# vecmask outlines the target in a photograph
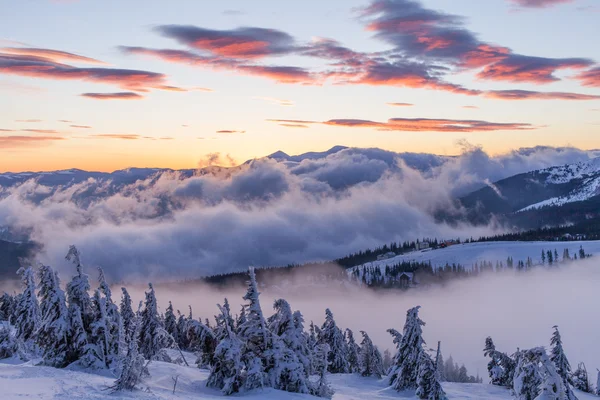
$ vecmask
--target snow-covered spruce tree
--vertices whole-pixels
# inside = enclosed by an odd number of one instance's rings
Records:
[[[77,248],[73,245],[71,245],[65,258],[73,263],[76,267],[76,272],[77,272],[67,284],[66,289],[67,300],[70,308],[76,305],[81,314],[81,318],[86,331],[89,331],[89,327],[92,317],[92,310],[91,299],[89,294],[90,288],[89,279],[88,275],[83,272],[83,266],[81,262],[81,255]],[[74,313],[71,309],[70,313]]]
[[[361,331],[362,336],[363,338],[360,346],[359,361],[361,376],[374,376],[380,379],[385,373],[383,366],[382,358],[380,353],[376,346],[372,342],[366,331]]]
[[[246,310],[244,305],[242,305],[240,311],[241,312],[237,315],[235,324],[236,330],[236,332],[239,331],[240,327],[246,322]]]
[[[8,321],[0,321],[0,360],[12,357],[20,353],[21,348],[21,344],[18,338],[16,337],[15,332]]]
[[[7,321],[14,324],[14,319],[15,299],[11,295],[7,293],[3,293],[0,297],[0,321]]]
[[[515,370],[513,390],[517,400],[533,400],[538,396],[541,383],[542,383],[542,376],[539,369],[539,359],[537,351],[534,349],[529,350],[519,351],[516,356],[517,360],[517,366]]]
[[[495,346],[491,337],[487,337],[485,342],[484,353],[485,356],[491,359],[488,365],[488,371],[492,384],[507,387],[513,387],[513,380],[515,373],[516,361],[506,354],[496,350]]]
[[[349,367],[349,372],[352,373],[361,372],[361,367],[359,357],[360,352],[361,348],[356,342],[353,335],[353,331],[350,329],[346,329],[345,333],[345,337],[347,342],[347,359]]]
[[[551,338],[551,354],[550,358],[554,365],[558,374],[561,378],[565,389],[567,400],[575,400],[576,398],[570,387],[573,383],[571,376],[572,373],[570,364],[565,354],[560,333],[557,326],[555,324],[553,334]]]
[[[198,320],[189,319],[187,322],[187,334],[186,336],[189,340],[189,348],[197,351],[197,359],[196,363],[199,368],[210,368],[213,363],[214,352],[218,344],[218,341],[212,329],[207,325]]]
[[[346,343],[342,331],[337,326],[333,314],[328,307],[325,312],[326,316],[325,320],[321,328],[319,338],[319,343],[325,343],[329,345],[329,372],[334,373],[348,373],[349,369]]]
[[[169,301],[169,305],[166,310],[165,315],[165,319],[164,326],[165,324],[165,329],[173,338],[178,345],[180,341],[178,328],[177,321],[171,301]]]
[[[178,315],[177,319],[178,345],[182,350],[189,350],[189,343],[188,335],[189,329],[189,322],[185,315],[184,315],[177,309],[177,315]]]
[[[314,365],[315,373],[319,376],[319,380],[312,385],[311,386],[311,394],[319,397],[332,399],[334,391],[329,384],[327,377],[329,345],[325,343],[316,345],[314,355]]]
[[[270,347],[270,342],[269,333],[266,327],[266,322],[260,305],[258,288],[254,268],[249,267],[249,278],[247,291],[243,298],[247,302],[245,305],[247,313],[246,318],[246,322],[240,326],[239,335],[244,343],[243,354],[243,360],[246,364],[247,374],[245,384],[245,389],[249,390],[262,387],[264,386],[265,378],[265,366],[263,362],[267,351]]]
[[[271,340],[271,348],[267,350],[266,357],[268,368],[266,369],[267,373],[267,385],[279,390],[297,393],[309,393],[308,380],[308,375],[305,370],[303,365],[298,359],[297,355],[291,348],[287,346],[283,339],[276,335],[272,335]]]
[[[425,324],[418,316],[420,305],[408,310],[402,338],[398,352],[395,358],[395,363],[390,372],[389,383],[395,390],[400,391],[408,389],[416,389],[418,386],[418,368],[421,355],[424,351],[423,346],[425,343],[422,337],[422,328]]]
[[[571,377],[573,383],[573,387],[577,389],[586,393],[591,393],[593,392],[589,377],[584,363],[579,363],[577,369],[573,373]]]
[[[240,391],[243,386],[243,373],[244,365],[242,361],[242,343],[233,330],[231,325],[227,321],[231,318],[229,308],[218,305],[220,312],[219,319],[222,323],[222,329],[220,341],[215,350],[213,358],[213,364],[211,368],[211,372],[207,381],[207,386],[220,389],[226,396]]]
[[[274,302],[274,308],[275,312],[268,320],[268,327],[271,333],[279,337],[283,342],[294,354],[296,359],[301,364],[302,374],[306,380],[311,372],[311,353],[304,330],[304,319],[302,315],[299,311],[292,312],[289,304],[286,300],[280,299]],[[291,362],[291,357],[287,356],[286,363]],[[293,365],[293,369],[298,368]]]
[[[215,322],[216,324],[213,330],[217,341],[229,336],[229,331],[235,332],[235,322],[231,314],[231,310],[227,297],[224,300],[223,306],[218,305],[219,309],[222,310],[220,314],[215,316]]]
[[[90,332],[88,335],[88,344],[85,355],[81,360],[82,364],[87,367],[98,369],[108,368],[109,364],[108,356],[109,340],[107,321],[107,316],[105,300],[101,295],[99,290],[96,289],[92,298],[92,321],[90,327]]]
[[[15,327],[17,331],[17,337],[24,342],[30,340],[36,331],[39,323],[40,315],[39,303],[36,294],[36,287],[33,268],[29,267],[25,268],[21,267],[17,272],[20,276],[21,284],[23,288],[23,292],[18,295],[16,299],[15,310]]]
[[[446,393],[445,393],[436,375],[436,368],[433,361],[427,352],[423,351],[420,354],[418,369],[418,373],[417,382],[418,386],[415,394],[421,399],[434,400],[447,400]]]
[[[107,344],[107,359],[108,365],[114,367],[113,363],[119,360],[119,355],[121,354],[120,347],[123,340],[122,322],[118,307],[112,300],[112,293],[110,288],[106,281],[103,269],[99,267],[98,269],[99,275],[99,291],[104,295],[104,305],[106,312]]]
[[[136,386],[140,381],[145,372],[144,357],[139,353],[138,342],[140,327],[140,317],[136,314],[129,322],[129,327],[130,331],[126,333],[126,336],[130,338],[127,344],[127,352],[120,362],[122,367],[119,377],[111,388],[113,391],[134,390]],[[127,293],[124,289],[124,294]]]
[[[291,339],[285,337],[284,340],[289,340],[290,346],[296,354],[300,362],[303,364],[306,374],[310,376],[312,372],[312,349],[309,345],[309,337],[304,328],[304,318],[302,314],[299,310],[293,312],[294,331]]]
[[[441,343],[439,340],[438,343],[436,354],[435,363],[436,375],[436,379],[440,382],[446,381],[445,376],[445,371],[444,362],[441,350]]]
[[[144,308],[141,315],[139,342],[139,351],[146,359],[151,360],[160,350],[171,346],[173,340],[163,327],[162,322],[158,313],[158,307],[154,289],[151,283],[149,283],[149,290],[145,292],[145,299]]]
[[[68,337],[70,328],[68,312],[66,304],[65,293],[61,288],[59,279],[57,274],[50,266],[42,265],[38,273],[41,319],[35,334],[36,342],[43,352],[44,365],[58,367],[63,367],[67,365],[69,348]]]
[[[577,399],[570,389],[568,383],[565,385],[562,378],[557,371],[554,364],[548,356],[544,348],[540,347],[533,349],[536,353],[539,361],[539,368],[542,378],[542,382],[540,386],[538,395],[534,400],[560,400]]]
[[[600,370],[598,370],[597,378],[596,383],[596,395],[599,396],[600,396]]]
[[[124,342],[127,343],[131,340],[131,335],[134,331],[133,324],[136,316],[134,311],[133,311],[131,298],[126,288],[122,286],[122,295],[120,305],[120,313],[122,324],[122,330],[124,338]],[[129,351],[129,347],[127,344],[127,351]]]

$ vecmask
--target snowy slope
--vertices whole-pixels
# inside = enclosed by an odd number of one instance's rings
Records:
[[[144,383],[149,391],[124,392],[111,394],[107,389],[113,382],[113,378],[91,373],[33,366],[29,364],[21,365],[0,364],[0,396],[3,400],[32,399],[46,400],[57,399],[65,400],[78,399],[138,399],[210,399],[223,398],[219,391],[206,388],[205,383],[209,371],[160,362],[152,362],[149,367],[151,375]],[[411,393],[398,393],[386,387],[386,379],[380,380],[372,378],[365,378],[358,375],[331,375],[331,382],[336,392],[333,400],[396,399],[416,399]],[[484,384],[458,384],[446,383],[444,386],[450,399],[511,399],[510,391]],[[295,394],[269,389],[265,389],[233,397],[251,400],[268,400],[317,399],[311,396]],[[173,386],[172,377],[179,376],[176,392],[172,394]],[[588,399],[580,395],[581,400]]]
[[[353,268],[360,268],[368,266],[383,268],[394,265],[403,261],[431,262],[433,267],[442,267],[448,264],[460,264],[468,269],[477,262],[491,261],[494,265],[496,261],[506,263],[507,257],[512,257],[515,263],[520,260],[524,261],[531,257],[535,265],[541,262],[541,252],[556,249],[558,254],[562,256],[564,248],[568,248],[571,255],[577,253],[581,245],[587,254],[600,254],[600,241],[543,242],[535,242],[482,242],[454,245],[446,248],[426,251],[415,251],[384,260],[370,262]]]
[[[87,399],[93,400],[132,399],[140,400],[151,399],[157,400],[168,399],[195,399],[199,400],[225,398],[219,391],[206,388],[205,383],[209,371],[160,362],[152,362],[149,367],[151,375],[143,384],[148,389],[131,392],[112,393],[107,389],[113,382],[115,378],[85,372],[34,366],[30,364],[16,365],[0,363],[0,399],[5,400],[26,400],[30,399],[45,400],[64,400]],[[417,399],[411,392],[398,393],[387,387],[386,379],[365,378],[357,374],[330,375],[330,381],[336,393],[332,400],[400,399]],[[486,384],[469,384],[443,383],[449,399],[508,400],[513,398],[509,390]],[[295,394],[269,389],[265,389],[231,397],[252,400],[309,400],[318,398],[307,395]],[[578,391],[577,395],[580,400],[592,400],[598,398]],[[173,394],[173,377],[179,376],[175,394]]]
[[[545,206],[560,206],[569,203],[579,201],[584,201],[596,196],[600,195],[600,158],[596,158],[587,162],[582,162],[561,166],[557,166],[537,171],[542,174],[548,174],[546,180],[546,184],[564,184],[576,180],[581,180],[580,184],[566,195],[550,198],[543,201],[532,204],[520,210],[522,211],[539,208]]]

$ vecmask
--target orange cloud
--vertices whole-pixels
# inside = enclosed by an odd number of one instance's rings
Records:
[[[411,103],[410,103],[388,102],[387,105],[395,107],[410,107],[415,105]]]
[[[94,135],[90,135],[95,138],[113,139],[134,140],[140,139],[140,136],[136,134],[98,134]]]
[[[65,138],[54,136],[0,136],[0,148],[6,149],[15,148],[32,147],[36,147],[50,144],[56,141],[66,140]]]

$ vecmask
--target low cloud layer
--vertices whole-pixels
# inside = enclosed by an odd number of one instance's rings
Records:
[[[543,148],[523,149],[492,158],[480,149],[464,143],[464,155],[457,157],[444,157],[426,154],[396,153],[378,149],[341,149],[315,156],[255,160],[233,168],[216,167],[215,163],[229,160],[216,153],[201,162],[201,170],[163,171],[130,169],[107,175],[72,173],[41,176],[16,185],[0,185],[0,226],[9,226],[16,232],[24,232],[44,246],[39,260],[60,266],[69,244],[77,244],[91,266],[102,266],[113,279],[155,276],[174,279],[243,270],[249,265],[270,266],[319,260],[330,260],[358,250],[400,240],[410,240],[425,236],[448,237],[490,234],[496,227],[449,226],[437,224],[432,216],[439,209],[461,213],[452,206],[453,199],[494,181],[526,171],[588,159],[591,155],[587,152],[571,148]],[[126,135],[114,135],[120,139],[137,139]]]

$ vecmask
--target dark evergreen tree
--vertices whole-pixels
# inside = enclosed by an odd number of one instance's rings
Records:
[[[124,339],[125,344],[131,340],[131,336],[134,332],[134,328],[133,326],[136,315],[132,308],[132,301],[130,296],[126,288],[122,286],[122,295],[120,305],[120,313],[122,324],[122,332],[123,330],[125,341]],[[127,351],[129,351],[129,346],[127,346]]]
[[[439,340],[437,348],[435,361],[436,377],[439,382],[442,382],[446,380],[445,375],[445,369],[444,362],[441,350],[441,343]]]
[[[574,387],[579,390],[586,393],[593,393],[592,384],[590,383],[590,379],[588,375],[587,370],[584,363],[579,363],[577,369],[573,373],[571,377]]]

